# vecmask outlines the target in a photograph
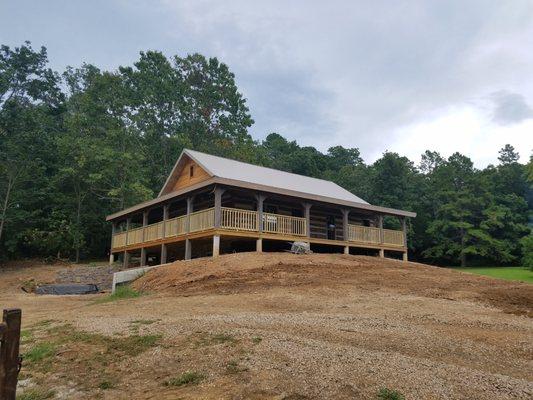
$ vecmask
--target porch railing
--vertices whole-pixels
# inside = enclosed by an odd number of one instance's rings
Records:
[[[117,248],[181,235],[185,234],[187,230],[187,216],[183,215],[163,222],[154,223],[144,227],[144,235],[142,227],[132,229],[126,232],[120,232],[113,235],[112,242],[112,247]],[[348,241],[372,244],[385,244],[395,246],[404,246],[404,235],[402,231],[383,229],[383,242],[381,242],[380,229],[375,227],[368,227],[350,224],[348,228]],[[263,213],[263,232],[268,233],[291,236],[306,236],[306,218],[269,213]],[[259,232],[259,220],[257,211],[232,208],[221,207],[220,228],[224,229]],[[213,207],[205,210],[190,213],[190,232],[197,232],[213,228],[215,224],[215,211]],[[165,228],[163,233],[163,224]]]
[[[387,244],[395,245],[400,246],[404,246],[404,235],[403,231],[384,229],[384,243]]]
[[[141,243],[143,240],[143,228],[141,227],[139,228],[132,229],[128,231],[127,241],[127,245],[131,245]]]
[[[361,242],[363,243],[380,244],[380,232],[379,228],[369,227],[362,226],[349,224],[348,227],[348,237],[349,241]]]
[[[233,208],[221,207],[221,218],[220,227],[226,229],[237,230],[254,231],[258,231],[258,213],[254,211]]]
[[[163,238],[163,222],[159,222],[157,223],[151,224],[145,227],[144,239],[145,243],[146,241],[150,241],[157,240]]]
[[[301,217],[295,217],[269,213],[263,213],[263,231],[269,233],[276,233],[285,235],[302,236],[306,236],[306,219]]]
[[[214,208],[210,208],[205,210],[194,212],[190,214],[190,232],[196,232],[212,228],[214,227]]]
[[[348,240],[356,242],[374,244],[381,244],[380,233],[380,229],[375,227],[368,227],[350,224],[348,227]],[[404,246],[404,235],[402,231],[383,229],[383,244],[398,246]]]
[[[113,235],[112,243],[112,247],[114,248],[123,247],[126,245],[126,232],[121,232]]]
[[[186,233],[186,228],[187,216],[179,216],[174,218],[167,220],[165,224],[165,237],[172,237],[184,234]]]

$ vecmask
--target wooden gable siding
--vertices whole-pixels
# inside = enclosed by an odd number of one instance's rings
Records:
[[[176,181],[172,189],[174,191],[196,184],[206,180],[210,178],[210,175],[196,163],[192,160],[188,160],[184,165],[182,169],[178,173],[179,175],[177,176]],[[193,169],[193,177],[190,176],[190,170],[191,166]]]

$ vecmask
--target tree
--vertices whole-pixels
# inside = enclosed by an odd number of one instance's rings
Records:
[[[432,238],[428,248],[422,253],[427,257],[434,260],[442,260],[453,263],[459,261],[462,267],[467,265],[467,256],[484,255],[487,248],[480,246],[481,242],[486,239],[479,227],[483,206],[486,200],[483,195],[482,190],[475,184],[476,172],[470,159],[456,152],[433,171],[433,177],[430,187],[434,194],[433,198],[435,210],[433,219],[428,225],[426,232]]]
[[[501,163],[502,165],[506,165],[510,164],[517,163],[520,157],[519,158],[519,154],[515,151],[514,147],[509,144],[507,144],[499,151],[499,155],[498,159]]]
[[[58,75],[46,67],[47,61],[46,49],[42,48],[38,52],[33,50],[28,41],[23,46],[12,49],[4,44],[0,49],[0,198],[1,202],[0,219],[0,244],[8,221],[15,223],[18,219],[23,220],[31,208],[22,207],[23,203],[27,205],[42,195],[42,186],[46,184],[46,180],[41,174],[45,174],[49,162],[47,150],[50,150],[51,143],[50,139],[57,128],[64,98],[58,86]],[[10,215],[15,206],[20,210],[14,215]],[[22,234],[22,230],[18,230],[18,234]]]

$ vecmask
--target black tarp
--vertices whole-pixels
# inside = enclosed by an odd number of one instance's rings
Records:
[[[50,284],[48,285],[43,285],[38,287],[35,291],[36,294],[66,295],[72,295],[89,294],[98,293],[98,287],[93,284]]]

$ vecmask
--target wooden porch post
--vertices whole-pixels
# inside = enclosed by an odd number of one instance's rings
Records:
[[[257,226],[259,234],[259,237],[256,242],[256,251],[258,252],[262,252],[262,239],[261,235],[263,231],[264,228],[263,223],[263,207],[264,201],[267,197],[262,194],[256,194],[257,206]]]
[[[143,245],[146,239],[145,235],[146,227],[148,224],[148,211],[144,211],[143,214],[143,219],[142,240]],[[141,258],[140,265],[145,267],[147,259],[146,248],[143,246],[141,249]]]
[[[308,203],[303,203],[305,220],[306,220],[306,237],[309,238],[310,238],[310,211],[312,204]]]
[[[162,230],[162,234],[163,240],[166,236],[166,221],[168,220],[169,212],[169,206],[168,204],[163,206],[163,213]],[[167,245],[164,243],[161,244],[161,249],[160,264],[165,264],[167,261]]]
[[[125,239],[126,243],[126,247],[128,244],[128,239],[131,222],[131,217],[128,217],[126,221],[126,237]],[[123,260],[123,267],[126,268],[129,266],[129,253],[126,249],[126,251],[124,251]]]
[[[348,245],[349,237],[349,231],[348,227],[349,221],[349,216],[350,210],[348,209],[342,209],[343,219],[343,239],[346,243],[345,247],[344,248],[344,254],[349,254],[349,243]]]
[[[220,228],[221,222],[221,206],[222,196],[225,190],[225,189],[222,188],[218,186],[216,188],[215,186],[214,197],[214,224],[215,229],[216,229]]]
[[[190,260],[192,256],[192,253],[191,242],[188,236],[190,232],[190,215],[193,211],[193,204],[194,196],[191,196],[187,198],[187,212],[186,229],[187,237],[185,241],[185,260]]]
[[[380,243],[383,247],[384,241],[383,220],[383,216],[379,214],[378,219],[379,229],[380,239]],[[380,248],[379,252],[379,256],[380,258],[384,258],[384,248]]]
[[[21,317],[22,313],[20,309],[4,309],[2,322],[0,322],[0,338],[1,342],[0,351],[0,399],[5,400],[16,400],[16,395],[17,382],[19,371],[19,351],[20,343]]]
[[[401,221],[402,221],[402,226],[403,234],[404,244],[403,261],[408,261],[407,239],[407,230],[406,217],[403,217]]]
[[[114,262],[113,243],[113,239],[116,232],[116,223],[114,220],[112,223],[112,231],[111,244],[109,258],[109,265],[112,265]]]

